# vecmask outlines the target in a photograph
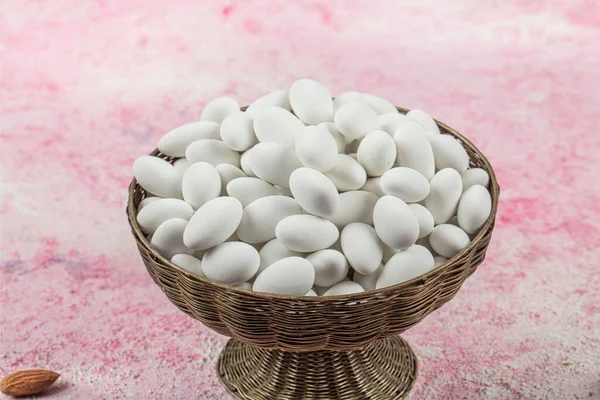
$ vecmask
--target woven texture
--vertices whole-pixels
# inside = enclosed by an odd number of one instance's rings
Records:
[[[459,139],[469,154],[472,166],[484,168],[490,174],[490,187],[492,199],[492,212],[487,222],[468,247],[447,263],[418,278],[394,286],[358,294],[326,297],[294,297],[252,292],[213,282],[188,272],[158,254],[149,244],[136,222],[136,207],[146,194],[134,179],[130,185],[127,212],[132,231],[143,260],[150,275],[171,301],[182,311],[219,333],[256,347],[296,352],[324,350],[342,351],[359,349],[376,340],[401,333],[418,323],[430,313],[448,301],[456,294],[467,277],[473,273],[483,260],[492,235],[499,194],[499,187],[490,164],[474,145],[452,129],[438,122],[443,133],[448,133]],[[171,160],[155,150],[152,154]]]

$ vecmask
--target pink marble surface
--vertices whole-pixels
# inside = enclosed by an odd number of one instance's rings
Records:
[[[463,1],[237,1],[3,1],[2,53],[1,374],[20,368],[49,368],[64,373],[50,399],[228,399],[215,374],[215,361],[226,340],[175,309],[146,274],[125,219],[124,204],[133,160],[152,149],[160,135],[174,126],[198,119],[203,103],[225,93],[246,102],[265,92],[287,85],[298,77],[311,76],[329,85],[335,93],[353,88],[385,96],[400,106],[425,109],[471,138],[492,161],[503,189],[497,226],[487,260],[453,301],[404,335],[420,358],[420,375],[410,399],[600,399],[600,160],[600,3],[594,0],[528,1],[467,0]]]

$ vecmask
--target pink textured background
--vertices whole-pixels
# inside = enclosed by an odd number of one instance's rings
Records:
[[[219,1],[57,1],[4,1],[2,43],[1,374],[22,368],[49,368],[63,373],[56,399],[228,399],[215,374],[215,361],[226,340],[175,309],[147,275],[128,229],[124,208],[133,159],[151,150],[163,132],[199,117],[203,103],[225,93],[245,103],[262,93],[289,85],[296,77],[311,76],[329,85],[334,93],[354,89],[375,93],[408,108],[422,108],[470,137],[492,161],[503,190],[495,234],[486,261],[454,300],[404,335],[420,358],[420,375],[410,399],[579,399],[600,397],[600,4],[597,0],[525,1],[470,0],[460,1],[291,1],[243,0],[235,4]]]

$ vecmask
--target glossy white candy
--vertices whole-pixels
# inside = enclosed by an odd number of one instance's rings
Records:
[[[469,236],[460,228],[456,226],[448,224],[442,224],[435,227],[429,237],[429,242],[434,251],[440,255],[447,258],[451,258],[460,252],[460,251],[468,246],[470,242]]]
[[[300,206],[309,213],[321,217],[330,217],[339,211],[340,205],[340,196],[335,185],[322,173],[310,168],[302,167],[294,171],[290,176],[289,183],[290,189],[294,197]]]
[[[220,124],[225,117],[236,112],[240,111],[240,107],[236,100],[226,97],[220,97],[211,101],[205,106],[200,118],[201,121],[213,121]]]
[[[263,197],[280,195],[279,191],[272,185],[260,179],[251,177],[243,177],[234,179],[228,183],[226,188],[228,195],[237,199],[241,202],[242,206],[245,207],[254,201]]]
[[[306,259],[298,257],[289,257],[278,261],[266,268],[256,279],[253,286],[254,291],[296,296],[302,296],[311,290],[314,282],[315,274],[314,268]]]
[[[382,263],[377,270],[370,274],[364,275],[357,272],[354,273],[353,281],[361,285],[365,291],[375,290],[376,286],[377,279],[382,268],[383,264]]]
[[[396,253],[382,268],[376,284],[377,289],[390,286],[410,280],[426,273],[433,269],[435,264],[432,254],[425,247],[418,245],[414,245],[405,250]]]
[[[364,137],[370,132],[379,129],[379,121],[377,115],[373,109],[364,103],[358,102],[350,102],[341,106],[335,113],[334,120],[336,127],[345,137],[352,139],[360,139]]]
[[[138,213],[146,206],[154,202],[162,199],[161,197],[155,196],[151,196],[144,198],[138,205]]]
[[[290,86],[289,95],[291,108],[301,121],[307,124],[313,125],[332,120],[333,112],[333,103],[331,94],[325,86],[311,79],[299,79]]]
[[[365,291],[361,285],[355,282],[351,281],[343,281],[328,289],[322,296],[332,296],[352,294],[357,293],[361,293]]]
[[[257,275],[261,273],[265,269],[272,264],[284,258],[298,256],[302,256],[302,253],[291,250],[287,248],[277,239],[272,239],[263,246],[259,253],[260,257],[260,265],[258,270]]]
[[[244,208],[242,219],[236,232],[239,238],[243,241],[249,243],[263,243],[275,238],[275,230],[277,225],[282,219],[291,215],[299,214],[303,211],[294,198],[279,195],[277,196],[269,196],[257,199]]]
[[[473,185],[463,193],[458,205],[457,218],[459,227],[469,234],[475,234],[482,228],[490,215],[492,204],[490,194],[486,188],[480,185]]]
[[[350,102],[361,102],[366,104],[365,100],[362,94],[358,92],[354,91],[348,91],[341,94],[335,97],[333,101],[334,107],[334,111],[336,111],[343,105]]]
[[[337,250],[329,249],[324,249],[308,255],[306,258],[313,266],[315,270],[315,278],[314,285],[325,287],[330,287],[342,281],[347,275],[349,268],[348,262],[343,254]]]
[[[329,247],[335,243],[339,237],[339,231],[333,223],[322,218],[311,215],[301,214],[303,215],[293,215],[283,218],[277,225],[275,232],[277,238],[283,245],[289,249],[300,252],[315,252]]]
[[[250,167],[254,174],[261,179],[273,184],[289,187],[289,177],[294,170],[302,166],[294,151],[280,144],[274,143],[259,143],[252,149],[252,153],[249,160]]]
[[[274,106],[283,108],[289,111],[291,108],[289,102],[289,96],[287,90],[279,90],[265,95],[257,99],[250,104],[245,111],[255,117],[263,108]]]
[[[434,153],[436,168],[439,170],[446,168],[452,168],[456,170],[460,173],[462,173],[466,171],[469,165],[469,158],[467,153],[460,143],[451,135],[443,134],[445,135],[439,135],[432,139],[431,140],[431,145]]]
[[[327,218],[332,222],[340,229],[353,222],[359,222],[371,225],[373,224],[373,210],[378,198],[377,196],[369,192],[360,190],[362,191],[352,191],[339,194],[340,204],[339,209],[334,215]]]
[[[370,274],[377,270],[381,263],[383,255],[383,244],[379,239],[374,229],[369,225],[361,223],[351,223],[344,228],[341,234],[341,243],[343,251],[350,264],[357,272],[365,275]]]
[[[418,109],[414,109],[409,111],[406,115],[408,120],[412,121],[420,125],[425,131],[426,135],[430,138],[432,138],[440,134],[439,128],[437,124],[431,116],[427,113]]]
[[[383,249],[383,257],[382,262],[385,263],[394,255],[400,251],[402,250],[399,250],[393,249],[388,246],[384,244]],[[417,240],[417,244],[419,244],[419,240]]]
[[[159,150],[164,154],[175,157],[183,157],[188,145],[195,141],[203,139],[220,139],[219,130],[219,124],[211,121],[199,121],[180,126],[166,133],[159,141],[157,146]]]
[[[408,205],[411,210],[414,214],[419,224],[419,234],[418,238],[423,238],[430,234],[434,227],[434,221],[433,217],[430,212],[427,208],[419,204],[410,204]]]
[[[396,148],[394,140],[387,132],[375,130],[369,133],[361,141],[357,151],[357,156],[358,160],[364,168],[369,176],[381,176],[393,166],[396,159]]]
[[[365,103],[369,106],[379,115],[390,113],[398,113],[397,108],[390,102],[378,96],[370,94],[363,93],[362,96]]]
[[[188,254],[176,254],[171,258],[171,262],[176,265],[187,270],[188,271],[200,276],[205,277],[204,273],[202,269],[202,261],[193,256]]]
[[[338,152],[338,148],[334,137],[327,131],[325,127],[317,126],[306,126],[303,130],[295,139],[295,152],[300,162],[305,166],[321,172],[326,172],[332,169],[336,162]]]
[[[188,146],[186,152],[186,157],[189,163],[192,164],[198,162],[207,162],[215,167],[220,164],[224,163],[231,164],[237,167],[240,167],[240,154],[237,152],[231,149],[221,141],[212,139],[205,139],[203,140],[195,141]]]
[[[382,190],[381,191],[380,183],[381,177],[373,177],[375,178],[370,178],[368,179],[360,190],[369,192],[375,195],[375,196],[380,197],[384,196],[384,194]]]
[[[420,201],[424,199],[429,195],[430,189],[430,185],[428,181],[422,174],[415,170],[404,167],[396,167],[386,172],[381,178],[380,185],[381,189],[385,194],[395,196],[408,203],[412,203]]]
[[[342,154],[338,154],[334,168],[325,174],[334,184],[340,192],[360,189],[365,184],[367,177],[366,172],[360,163],[348,155]]]
[[[330,122],[324,122],[320,124],[319,123],[318,127],[326,129],[331,136],[333,137],[337,147],[338,153],[344,153],[346,145],[345,138],[336,128],[334,123]]]
[[[157,198],[158,200],[152,202],[139,211],[137,215],[137,221],[141,230],[146,233],[153,234],[162,223],[172,218],[178,218],[188,220],[192,217],[194,211],[190,205],[183,200],[170,198],[166,199]]]
[[[473,168],[465,171],[461,174],[462,179],[463,183],[463,192],[467,190],[470,187],[476,185],[481,185],[487,189],[489,185],[489,175],[484,169],[480,168]]]
[[[305,126],[299,119],[290,112],[280,107],[268,107],[257,113],[254,119],[254,131],[256,136],[261,143],[276,143],[288,147],[293,147],[296,137],[301,133]]]
[[[460,175],[455,169],[447,168],[437,172],[430,182],[430,194],[425,200],[425,206],[431,213],[434,219],[436,225],[446,223],[454,215],[460,198],[462,193],[462,180]]]
[[[242,205],[237,199],[230,197],[219,197],[209,201],[199,208],[191,218],[184,235],[183,239],[187,247],[197,250],[205,250],[215,246],[225,241],[235,232],[239,225],[242,218]]]
[[[408,121],[401,124],[394,135],[394,140],[396,144],[397,152],[397,156],[396,161],[398,166],[411,168],[421,173],[429,180],[432,178],[435,172],[435,161],[433,151],[429,140],[426,136],[422,127],[412,122]]]
[[[256,249],[248,244],[240,242],[227,242],[221,244],[210,250],[203,256],[202,263],[202,268],[207,278],[214,281],[232,285],[239,285],[251,279],[255,274],[259,267],[260,260],[259,255]]]
[[[142,156],[135,160],[133,167],[134,176],[141,187],[147,191],[157,196],[179,198],[181,197],[181,176],[178,170],[166,161],[154,156]]]
[[[374,208],[373,220],[375,229],[382,242],[391,248],[399,250],[408,248],[416,242],[419,234],[419,224],[414,214],[405,202],[396,197],[386,195],[379,199]]]
[[[151,245],[161,254],[166,258],[170,260],[175,254],[192,254],[193,250],[185,246],[183,239],[184,231],[188,225],[188,221],[180,218],[172,218],[162,223],[156,230],[152,236]]]
[[[221,178],[216,168],[212,165],[206,162],[197,162],[189,167],[185,172],[182,181],[182,191],[184,200],[188,203],[196,210],[208,201],[218,197],[221,193]]]
[[[183,175],[189,166],[190,164],[185,157],[184,157],[177,160],[173,163],[174,168],[178,171],[181,176],[183,176]]]
[[[407,120],[405,115],[397,112],[390,112],[392,113],[387,113],[379,115],[378,116],[380,127],[379,129],[387,133],[392,136],[393,136],[402,123]]]
[[[435,256],[434,259],[434,266],[437,267],[447,262],[448,260],[447,258],[440,256]]]
[[[252,116],[245,112],[240,111],[229,115],[224,119],[220,126],[220,137],[225,144],[231,149],[237,151],[244,151],[250,148],[257,143],[257,139],[254,133],[253,120]]]
[[[227,186],[229,182],[237,178],[246,177],[246,174],[239,168],[229,164],[218,164],[216,170],[220,176],[221,186],[221,195],[227,195]]]

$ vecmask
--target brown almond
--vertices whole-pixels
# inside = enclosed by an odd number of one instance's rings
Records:
[[[37,394],[47,389],[56,381],[60,374],[47,370],[20,370],[6,375],[0,382],[0,391],[6,395],[11,396],[23,396]]]

